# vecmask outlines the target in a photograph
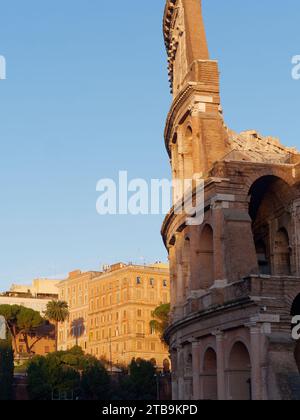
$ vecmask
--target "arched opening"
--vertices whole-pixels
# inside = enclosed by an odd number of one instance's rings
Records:
[[[191,377],[190,376],[192,375],[192,371],[193,359],[192,353],[189,352],[187,355],[185,363],[186,363],[185,370],[185,376]]]
[[[210,347],[206,352],[204,357],[203,366],[203,394],[204,400],[218,400],[217,372],[217,356],[215,351]]]
[[[271,274],[271,270],[269,258],[266,247],[265,243],[261,240],[255,244],[257,258],[259,269],[260,274],[267,275]]]
[[[300,316],[300,294],[298,294],[298,295],[293,302],[291,309],[291,318],[293,318],[296,316]],[[297,340],[296,343],[295,348],[295,352],[294,352],[296,363],[300,374],[300,340]],[[293,327],[295,326],[294,324]]]
[[[248,351],[245,345],[241,342],[237,342],[233,347],[230,354],[229,363],[228,382],[229,380],[229,398],[236,401],[240,400],[244,401],[251,400],[251,365],[250,356]]]
[[[300,294],[294,299],[291,309],[291,317],[298,316],[296,315],[300,316]]]
[[[258,268],[261,274],[288,275],[292,273],[291,264],[290,247],[288,234],[288,230],[281,226],[285,226],[288,228],[291,222],[290,205],[294,198],[294,193],[292,188],[283,180],[275,176],[264,176],[256,181],[252,186],[249,192],[250,199],[249,212],[252,222],[252,229],[254,241],[256,248]]]
[[[274,253],[274,267],[276,275],[290,275],[291,273],[290,247],[289,238],[288,234],[285,228],[281,228],[276,234],[275,238]]]
[[[193,162],[193,134],[192,127],[188,126],[185,133],[184,142],[184,179],[187,180],[192,180],[193,178],[194,173]]]
[[[199,285],[198,289],[207,289],[211,287],[214,283],[214,247],[213,234],[213,230],[210,225],[206,225],[203,230],[200,237],[199,258],[199,265],[201,268],[199,280]]]
[[[164,359],[163,364],[163,372],[166,374],[170,373],[171,368],[170,363],[170,361],[168,359]]]

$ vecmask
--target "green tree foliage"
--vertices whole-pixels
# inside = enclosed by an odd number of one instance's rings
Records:
[[[118,385],[114,391],[114,399],[123,400],[155,400],[157,396],[156,385],[156,368],[152,362],[147,361],[140,359],[134,360],[131,363],[129,367],[129,375],[121,377]]]
[[[162,340],[164,343],[164,333],[168,327],[169,326],[170,308],[170,304],[162,304],[153,311],[152,314],[153,320],[150,321],[150,327],[156,331],[159,332]]]
[[[21,335],[24,340],[26,347],[27,354],[31,354],[33,346],[42,338],[40,337],[30,343],[29,342],[29,337],[33,335],[37,330],[45,322],[40,313],[32,309],[28,308],[18,305],[0,305],[0,315],[4,316],[8,328],[14,344],[14,348],[17,354],[18,352],[17,343],[16,345],[17,336]]]
[[[14,365],[14,361],[12,345],[10,340],[0,340],[0,401],[7,400],[11,400],[13,397],[13,383]]]
[[[1,315],[5,318],[7,326],[13,341],[16,352],[17,352],[16,340],[18,333],[18,324],[17,326],[18,315],[20,311],[21,307],[18,305],[0,305],[0,315]]]
[[[50,301],[47,305],[45,315],[47,319],[55,324],[56,350],[58,350],[58,324],[64,322],[69,316],[69,310],[67,302],[63,301]]]
[[[109,399],[110,395],[110,379],[108,375],[106,370],[101,362],[97,360],[91,358],[83,371],[82,376],[81,386],[83,398],[87,400],[105,400]]]
[[[40,336],[30,344],[29,341],[29,337],[34,334],[38,327],[42,326],[45,322],[43,318],[41,317],[40,313],[29,308],[21,307],[17,317],[17,328],[19,332],[23,337],[26,347],[27,354],[31,354],[33,348],[37,341],[38,341],[42,338]]]
[[[28,392],[32,400],[48,400],[52,399],[53,393],[59,395],[64,392],[79,398],[90,400],[97,399],[108,399],[110,387],[109,377],[104,367],[98,360],[91,356],[85,355],[80,347],[75,347],[68,351],[62,351],[50,354],[45,357],[39,356],[33,358],[29,364],[27,373],[28,375]]]

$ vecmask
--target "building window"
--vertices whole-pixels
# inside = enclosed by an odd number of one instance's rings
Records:
[[[167,280],[163,280],[163,287],[165,287],[166,289],[167,285]]]
[[[137,285],[141,285],[142,282],[140,277],[137,277],[136,281]]]
[[[155,281],[152,277],[150,280],[150,286],[154,287],[153,286],[155,285]]]
[[[152,342],[151,345],[151,351],[153,351],[153,353],[156,349],[156,344]]]
[[[142,310],[140,309],[138,309],[137,314],[138,317],[141,317],[142,315]]]

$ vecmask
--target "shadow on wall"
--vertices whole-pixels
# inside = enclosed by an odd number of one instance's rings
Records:
[[[76,341],[76,346],[78,346],[78,342],[79,338],[83,336],[85,333],[85,323],[84,318],[80,318],[73,320],[71,323],[71,335]]]

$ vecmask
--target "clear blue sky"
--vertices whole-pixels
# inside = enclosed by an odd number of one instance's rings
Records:
[[[129,177],[156,178],[170,176],[168,159],[164,148],[163,129],[171,98],[168,91],[167,68],[161,27],[164,0],[147,1],[59,0],[1,1],[0,30],[0,52],[7,60],[7,81],[0,81],[0,178],[1,196],[0,221],[0,289],[5,289],[13,282],[30,281],[33,277],[62,275],[73,269],[98,269],[101,264],[119,261],[140,261],[143,256],[147,262],[167,259],[160,235],[162,217],[144,216],[99,217],[95,210],[97,180],[103,177],[116,177],[119,170],[129,170]],[[300,83],[291,79],[291,57],[300,53],[299,30],[300,0],[273,1],[203,0],[203,5],[211,56],[219,60],[222,77],[222,99],[227,125],[236,130],[256,128],[264,134],[279,136],[284,144],[300,147],[299,97]]]

